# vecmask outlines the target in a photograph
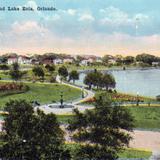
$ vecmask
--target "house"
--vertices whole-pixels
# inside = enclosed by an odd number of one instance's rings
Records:
[[[53,64],[54,60],[51,58],[46,58],[42,60],[42,64]]]
[[[152,62],[152,66],[159,66],[160,64],[160,62]]]
[[[63,60],[59,58],[57,58],[53,60],[53,64],[58,65],[59,64],[63,64]]]
[[[18,62],[18,60],[17,56],[12,56],[8,57],[7,63],[10,65],[11,65]]]
[[[31,64],[31,59],[28,57],[23,55],[22,57],[22,55],[18,57],[18,63],[21,64]]]
[[[74,59],[73,61],[73,58],[65,58],[64,60],[63,58],[63,63],[73,63]]]
[[[98,58],[94,61],[98,63],[103,63],[102,58],[96,57]]]
[[[115,64],[116,63],[116,59],[114,58],[112,58],[108,60],[108,64]]]
[[[40,64],[39,60],[35,58],[34,58],[32,59],[31,60],[31,64],[37,65],[35,64]]]
[[[92,63],[94,62],[94,60],[90,58],[89,59],[85,59],[80,62],[80,65],[83,66],[87,66]]]

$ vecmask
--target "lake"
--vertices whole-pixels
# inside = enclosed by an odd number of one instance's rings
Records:
[[[115,77],[116,83],[116,89],[117,91],[127,93],[152,97],[157,97],[155,96],[160,95],[160,69],[148,69],[146,70],[122,70],[108,71]],[[76,83],[80,85],[84,85],[83,82],[84,76],[85,78],[85,73],[81,73],[80,76],[80,78]]]

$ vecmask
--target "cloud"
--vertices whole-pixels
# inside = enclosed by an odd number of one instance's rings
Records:
[[[73,9],[68,9],[67,12],[68,14],[74,16],[77,12],[77,10]]]
[[[91,15],[93,14],[85,13],[84,13],[79,17],[78,21],[86,21],[91,22],[95,21],[95,18]]]
[[[42,33],[47,32],[47,29],[42,26],[41,26],[35,21],[31,21],[19,22],[17,21],[13,23],[11,27],[12,28],[12,32],[18,34],[23,34],[27,33],[25,34],[34,33]]]
[[[110,7],[103,9],[101,9],[99,10],[100,14],[104,17],[100,19],[100,23],[103,25],[120,26],[135,26],[137,22],[137,20],[138,20],[140,24],[145,23],[149,21],[149,17],[146,15],[141,13],[135,14],[132,16],[116,7],[110,6]]]

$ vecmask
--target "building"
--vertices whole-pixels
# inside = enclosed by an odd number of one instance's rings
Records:
[[[55,61],[51,58],[46,58],[42,60],[42,64],[47,64],[45,65],[49,64],[53,64],[54,62]]]
[[[95,61],[91,58],[87,59],[85,59],[80,62],[80,65],[83,66],[87,66]]]
[[[10,66],[11,65],[15,63],[18,63],[18,59],[17,56],[11,56],[9,57],[8,58],[7,62]]]
[[[59,64],[63,64],[63,60],[59,58],[53,60],[53,64],[58,65]]]
[[[152,66],[159,66],[160,64],[160,62],[152,62]]]
[[[29,57],[25,56],[22,56],[22,55],[18,57],[18,63],[21,64],[31,64],[31,59]]]
[[[64,60],[63,58],[63,63],[73,63],[74,59],[73,61],[73,58],[65,58]]]

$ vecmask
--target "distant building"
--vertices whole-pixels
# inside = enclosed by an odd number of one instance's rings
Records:
[[[18,57],[18,63],[21,64],[31,64],[31,59],[29,57],[25,56],[22,56],[22,55]]]
[[[63,63],[73,63],[74,59],[73,61],[73,58],[65,58],[64,60],[63,58]]]
[[[7,62],[10,66],[11,65],[15,63],[18,63],[18,58],[15,56],[11,56],[9,57],[8,58]]]
[[[97,58],[95,62],[100,63],[102,63],[102,61],[103,63],[102,58]]]
[[[53,64],[53,59],[51,58],[46,58],[42,60],[42,64],[47,64],[45,65],[49,64]]]
[[[87,59],[85,59],[80,62],[80,65],[83,66],[87,66],[95,61],[91,58]]]
[[[152,66],[159,66],[160,64],[160,62],[152,62]]]
[[[33,65],[37,64],[40,64],[39,60],[35,58],[34,58],[32,59],[31,60],[31,64],[35,64]]]
[[[53,60],[53,64],[58,65],[59,64],[63,64],[63,60],[59,58]]]
[[[112,58],[108,60],[108,64],[115,64],[116,63],[116,59]]]

